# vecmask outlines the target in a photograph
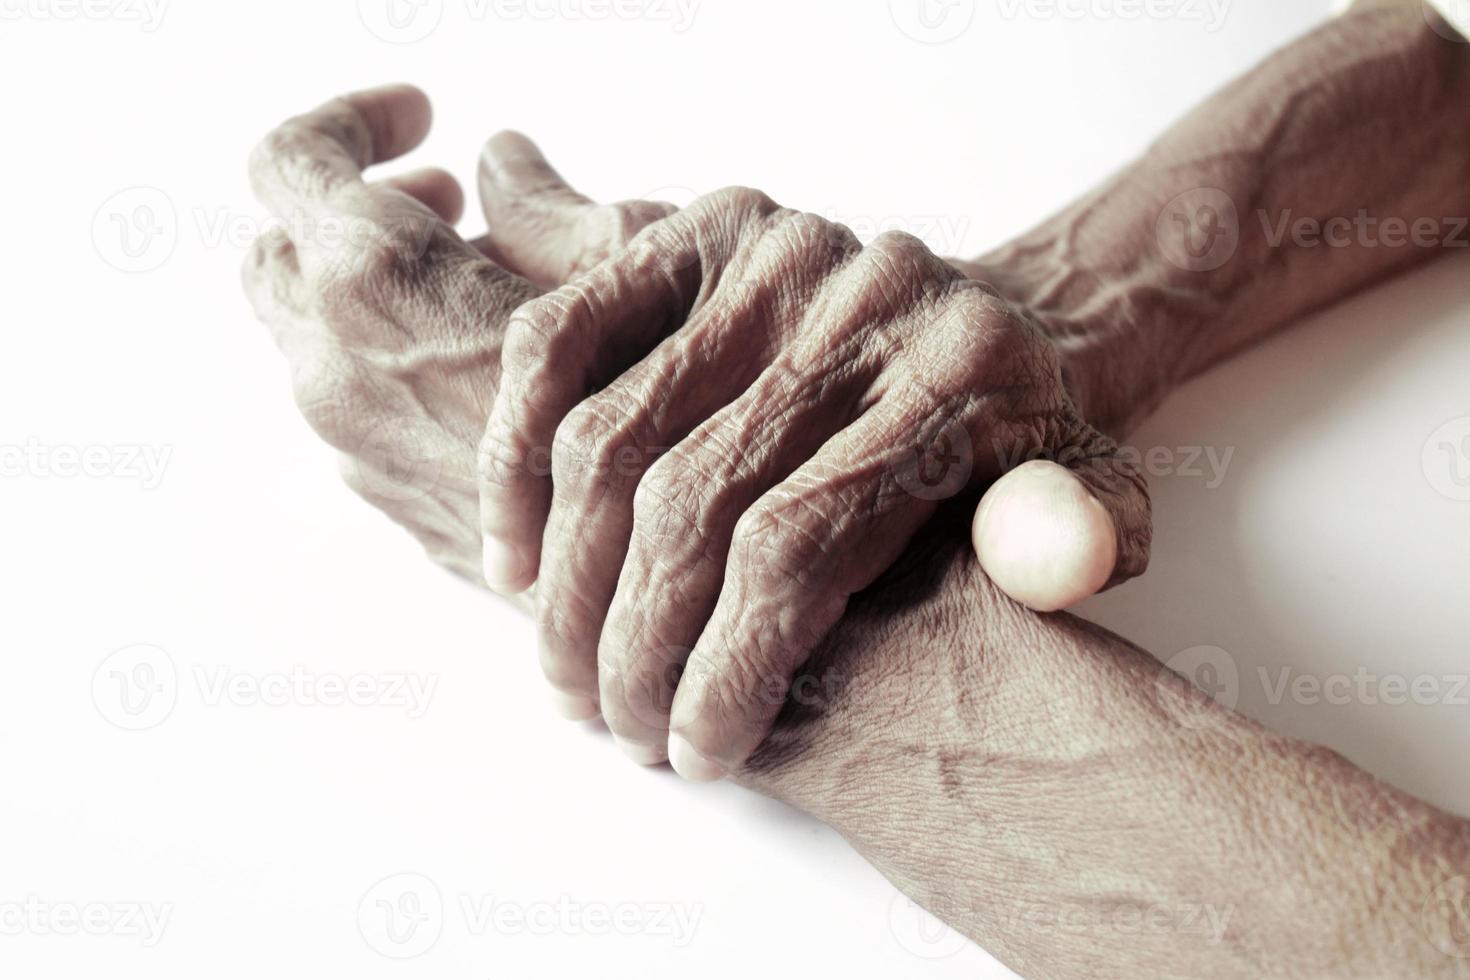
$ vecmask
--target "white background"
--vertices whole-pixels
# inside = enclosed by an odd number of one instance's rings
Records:
[[[38,448],[45,460],[0,477],[0,594],[7,634],[0,697],[0,972],[7,976],[724,977],[820,975],[934,977],[1010,976],[983,952],[929,927],[836,836],[801,815],[727,785],[695,786],[627,763],[597,728],[564,723],[549,709],[528,623],[429,565],[413,542],[338,484],[333,457],[296,417],[281,360],[239,293],[240,233],[260,223],[243,172],[249,146],[275,122],[339,91],[402,79],[422,85],[436,101],[436,130],[401,166],[441,164],[470,181],[480,141],[508,125],[534,134],[565,173],[596,197],[668,196],[743,182],[871,233],[889,225],[919,233],[944,252],[972,255],[1027,227],[1129,159],[1183,109],[1325,15],[1329,3],[1233,0],[1223,16],[1125,20],[1090,2],[1077,20],[989,2],[934,3],[935,31],[918,29],[912,0],[703,0],[687,25],[650,0],[639,18],[590,19],[562,0],[527,13],[460,0],[426,0],[404,34],[384,29],[385,2],[169,2],[156,23],[122,0],[79,13],[49,0],[0,0],[6,131],[0,445]],[[1458,256],[1328,313],[1179,392],[1136,444],[1233,451],[1223,482],[1177,474],[1153,480],[1158,541],[1150,574],[1082,610],[1167,659],[1200,646],[1238,682],[1221,693],[1264,722],[1331,745],[1371,770],[1443,806],[1470,812],[1470,707],[1274,701],[1258,671],[1451,677],[1467,670],[1470,503],[1459,500],[1464,429],[1435,430],[1470,413],[1470,264]],[[298,669],[325,677],[410,675],[436,685],[426,710],[213,699],[209,684],[226,677],[265,678]],[[137,903],[169,915],[162,935],[63,935],[14,913],[95,906],[110,917]],[[52,473],[67,447],[168,454],[158,484],[120,464],[101,477]],[[384,938],[382,906],[407,889],[423,898],[424,922],[405,946]],[[149,661],[162,688],[143,717],[123,712],[116,677]],[[163,229],[135,259],[122,254],[118,219]],[[580,916],[621,915],[622,932],[595,936]],[[489,901],[508,908],[488,925],[465,913]],[[697,917],[688,936],[654,915]],[[515,929],[515,910],[537,917],[536,928]]]

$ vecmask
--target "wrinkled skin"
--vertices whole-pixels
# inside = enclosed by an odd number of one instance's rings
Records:
[[[1213,703],[1135,648],[1066,614],[1036,615],[1005,599],[979,569],[954,524],[936,519],[818,646],[808,669],[822,680],[822,697],[784,709],[770,737],[735,778],[828,821],[905,891],[1027,977],[1174,978],[1467,977],[1470,824],[1384,785],[1330,752],[1270,733]],[[1470,50],[1430,33],[1416,8],[1403,18],[1364,16],[1314,34],[1260,68],[1260,85],[1233,87],[1202,111],[1212,125],[1182,129],[1162,158],[1147,159],[1029,237],[998,281],[1049,304],[1048,332],[1062,339],[1064,373],[1082,390],[1109,398],[1078,397],[1092,418],[1135,419],[1168,385],[1143,369],[1194,371],[1299,313],[1430,256],[1407,251],[1273,253],[1243,241],[1241,262],[1213,277],[1178,274],[1148,249],[1160,204],[1206,179],[1218,182],[1222,142],[1234,169],[1225,186],[1236,199],[1294,203],[1307,187],[1324,214],[1392,200],[1408,215],[1460,213],[1470,146],[1461,127],[1441,125],[1470,92]],[[441,175],[416,175],[367,188],[355,171],[416,143],[428,121],[422,96],[397,89],[333,104],[269,137],[255,161],[257,186],[274,208],[373,216],[382,248],[266,239],[246,264],[246,287],[288,354],[302,403],[376,503],[416,532],[440,561],[475,577],[480,543],[473,463],[508,314],[535,290],[482,255],[551,286],[567,255],[615,254],[616,241],[581,239],[628,223],[622,211],[578,202],[567,219],[533,206],[503,214],[498,239],[468,247],[439,223],[457,211],[457,194]],[[374,428],[398,419],[420,435],[402,452],[375,450]],[[1358,172],[1347,166],[1388,132],[1395,153]],[[1136,310],[1127,323],[1087,322],[1087,310]],[[531,273],[563,232],[567,238],[547,278]],[[1127,329],[1162,330],[1127,357]],[[936,516],[964,519],[970,502],[962,496]],[[1176,369],[1165,362],[1175,342],[1193,358]],[[1286,264],[1293,276],[1254,276],[1251,269]],[[438,270],[419,265],[429,252],[446,260]],[[407,227],[380,220],[391,208]]]
[[[738,189],[707,196],[683,213],[651,201],[599,206],[570,189],[525,138],[507,132],[491,140],[482,159],[479,188],[492,233],[468,244],[450,227],[463,202],[449,175],[431,170],[369,186],[360,171],[421,139],[430,115],[421,95],[402,89],[384,98],[353,96],[286,123],[263,141],[251,164],[256,192],[294,232],[262,235],[245,267],[247,290],[291,362],[298,404],[319,435],[342,452],[342,474],[353,489],[414,532],[437,561],[472,579],[481,576],[480,556],[464,551],[461,531],[475,508],[474,475],[462,466],[465,445],[480,445],[480,517],[538,552],[542,662],[571,715],[587,717],[604,704],[610,726],[639,762],[663,761],[671,705],[681,705],[682,732],[713,768],[680,767],[705,778],[739,766],[765,735],[799,665],[856,593],[888,566],[939,500],[987,482],[1017,459],[1047,457],[1019,468],[1062,473],[1051,498],[1074,502],[1072,524],[1105,544],[1077,598],[1142,568],[1147,552],[1147,498],[1141,480],[1072,408],[1053,347],[1017,310],[910,239],[888,236],[863,250],[845,229]],[[516,464],[541,437],[555,444],[551,477]],[[358,130],[367,111],[383,114],[386,137]],[[650,345],[657,348],[624,377],[603,366],[641,359]],[[496,361],[510,365],[497,398]],[[685,294],[663,288],[676,270]]]
[[[849,599],[890,566],[939,501],[990,483],[1021,460],[1045,457],[1075,491],[1077,522],[1104,546],[1077,552],[1082,567],[1071,567],[1035,540],[1013,556],[1036,567],[997,582],[1041,609],[1066,605],[1144,569],[1149,535],[1147,492],[1140,474],[1116,455],[1116,445],[1082,421],[1064,386],[1052,342],[990,288],[966,277],[911,236],[888,232],[864,248],[843,225],[777,205],[758,191],[733,187],[701,198],[681,212],[648,226],[621,253],[513,313],[502,361],[502,381],[481,448],[486,579],[497,590],[515,594],[535,582],[543,659],[554,686],[598,704],[614,734],[654,755],[667,741],[676,769],[706,779],[739,766],[765,736],[799,666],[841,616]],[[1029,579],[1060,574],[1074,583],[1060,595],[1038,593]]]
[[[340,452],[341,473],[350,487],[416,536],[436,562],[478,583],[481,579],[479,505],[474,460],[498,382],[502,343],[511,312],[541,290],[486,256],[501,255],[493,238],[467,243],[451,227],[463,205],[459,189],[444,171],[423,171],[372,185],[361,179],[362,168],[399,155],[418,143],[428,130],[431,109],[417,89],[397,87],[343,97],[282,124],[262,141],[251,158],[251,179],[257,195],[288,228],[308,230],[294,239],[278,228],[255,241],[241,271],[246,294],[289,362],[297,406],[318,435]],[[588,208],[586,224],[564,232],[595,261],[624,242],[602,240],[619,208]],[[515,227],[516,215],[499,215],[502,227]]]

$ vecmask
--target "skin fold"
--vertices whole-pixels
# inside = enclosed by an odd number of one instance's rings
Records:
[[[894,565],[857,596],[799,671],[766,739],[731,778],[808,811],[837,829],[905,892],[1027,977],[1470,977],[1470,824],[1395,790],[1323,748],[1275,735],[1214,703],[1133,645],[1065,613],[1038,614],[1008,599],[981,569],[966,536],[978,490],[943,503]],[[1120,438],[1179,381],[1306,312],[1440,254],[1432,245],[1313,247],[1268,238],[1254,211],[1439,219],[1466,213],[1470,50],[1433,31],[1417,10],[1358,12],[1306,36],[1215,97],[1104,187],[1006,248],[963,268],[1026,310],[1056,347],[1059,370],[1084,417]],[[455,196],[433,177],[412,186],[362,183],[358,171],[413,147],[428,129],[428,103],[414,89],[398,88],[352,96],[285,124],[264,140],[251,163],[256,191],[275,213],[330,217],[363,229],[350,243],[270,235],[258,242],[243,270],[247,292],[288,358],[303,415],[341,454],[348,484],[415,534],[438,563],[482,581],[478,447],[493,405],[511,312],[578,268],[564,256],[614,257],[646,218],[627,206],[521,207],[489,194],[492,239],[467,244],[451,230]],[[1238,241],[1218,266],[1210,247],[1175,251],[1159,228],[1173,201],[1207,187],[1236,206]],[[1219,196],[1181,204],[1183,234],[1217,228]],[[557,268],[536,283],[505,270],[542,260]]]

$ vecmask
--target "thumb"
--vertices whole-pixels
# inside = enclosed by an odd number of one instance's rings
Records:
[[[676,211],[674,206],[655,202],[635,201],[601,206],[570,186],[529,138],[511,130],[495,134],[483,147],[478,170],[479,193],[489,232],[477,243],[492,261],[546,289],[554,288],[622,249],[640,229]]]
[[[1028,461],[1005,474],[983,495],[972,526],[973,543],[983,568],[1000,589],[1026,606],[1043,612],[1065,608],[1105,588],[1142,573],[1147,567],[1151,537],[1151,507],[1143,474],[1119,456],[1110,440],[1089,429],[1083,447],[1057,458],[1076,456],[1069,467],[1049,460]]]

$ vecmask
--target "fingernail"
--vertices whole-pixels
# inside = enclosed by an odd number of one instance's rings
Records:
[[[570,694],[557,690],[553,690],[552,695],[553,705],[561,716],[572,721],[586,721],[596,717],[600,711],[598,703],[591,698]]]
[[[663,747],[655,745],[646,745],[615,737],[615,741],[624,754],[638,764],[644,766],[657,766],[668,760]]]
[[[523,581],[525,574],[524,562],[518,551],[497,538],[488,536],[484,538],[482,560],[482,573],[488,587],[503,595],[514,595],[525,590],[531,584]]]
[[[709,782],[724,778],[726,774],[724,769],[701,754],[682,736],[672,733],[669,738],[668,753],[670,763],[678,774],[687,780],[699,782]]]

